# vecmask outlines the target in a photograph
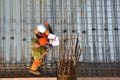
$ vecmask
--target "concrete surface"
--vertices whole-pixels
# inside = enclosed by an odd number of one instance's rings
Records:
[[[120,80],[120,77],[81,77],[76,80]],[[52,77],[48,78],[50,77],[44,77],[46,78],[1,78],[0,80],[57,80],[57,78],[55,77],[50,78]]]
[[[81,77],[76,80],[120,80],[120,77]]]
[[[47,77],[49,78],[1,78],[0,80],[57,80],[57,78],[55,77],[51,78]]]

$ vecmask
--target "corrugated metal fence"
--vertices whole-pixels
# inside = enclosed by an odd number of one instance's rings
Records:
[[[119,24],[120,16],[120,0],[0,0],[0,63],[27,63],[29,64],[31,60],[30,51],[30,46],[31,40],[34,36],[33,32],[32,31],[36,25],[45,22],[49,22],[53,30],[59,37],[61,40],[61,36],[65,37],[64,36],[65,32],[66,33],[70,34],[71,32],[78,33],[80,34],[79,38],[80,40],[81,48],[83,49],[82,54],[80,60],[82,62],[119,62],[120,60],[120,22]],[[46,60],[55,62],[54,61],[57,59],[58,55],[57,56],[58,51],[58,47],[54,47],[47,56]]]

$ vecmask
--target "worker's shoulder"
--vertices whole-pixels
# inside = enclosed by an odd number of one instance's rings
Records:
[[[32,40],[32,43],[38,43],[38,39],[36,38],[32,38],[31,42]]]

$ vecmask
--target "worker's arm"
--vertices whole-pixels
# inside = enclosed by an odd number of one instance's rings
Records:
[[[48,49],[41,55],[40,59],[41,61],[44,57],[45,56],[48,54]]]

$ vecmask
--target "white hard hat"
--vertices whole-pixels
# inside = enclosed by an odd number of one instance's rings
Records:
[[[41,25],[37,25],[37,28],[39,32],[44,33],[45,33],[47,29],[46,28],[44,25],[40,24]]]

